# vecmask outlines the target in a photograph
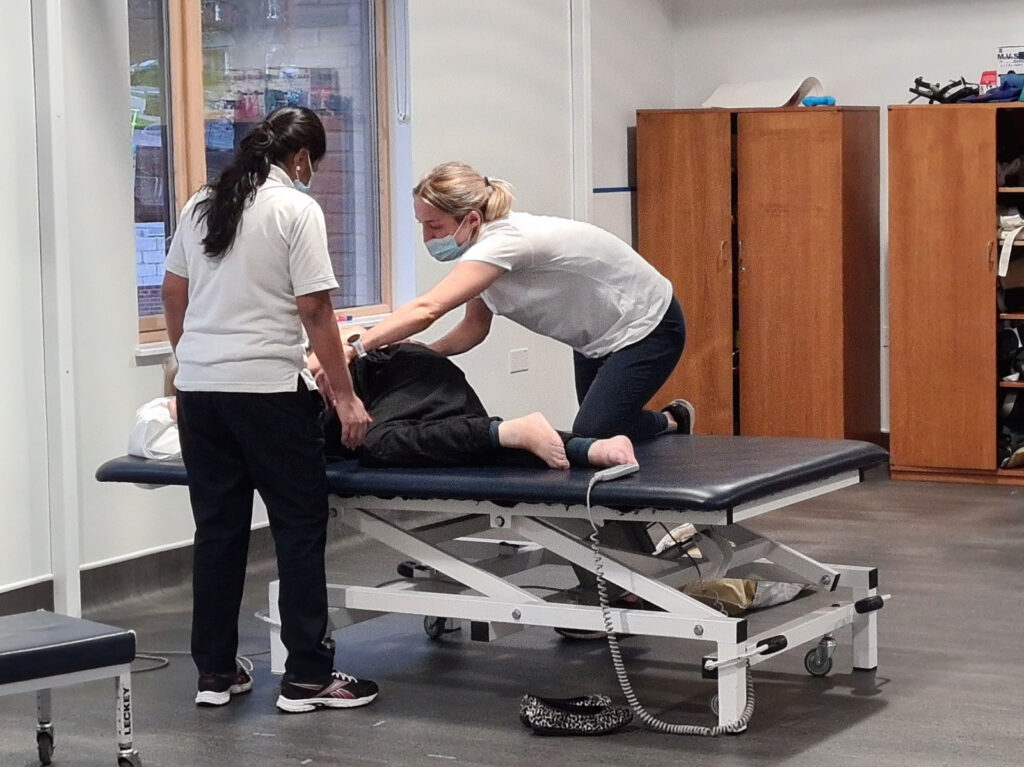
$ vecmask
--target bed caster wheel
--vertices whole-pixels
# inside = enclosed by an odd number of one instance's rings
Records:
[[[826,658],[822,662],[818,657],[817,650],[811,650],[806,655],[804,661],[805,668],[810,675],[817,677],[824,677],[833,669],[833,660],[830,658]]]
[[[425,616],[423,622],[424,630],[428,637],[435,640],[439,639],[442,635],[459,630],[456,628],[448,628],[447,618],[431,616]]]
[[[821,639],[816,647],[808,651],[804,659],[804,667],[810,675],[817,677],[824,677],[833,669],[833,656],[836,646],[836,641],[830,635]]]
[[[709,706],[712,713],[717,717],[720,711],[719,695],[716,693],[710,696],[709,702]]]
[[[52,758],[54,750],[54,742],[52,734],[48,732],[37,733],[37,752],[39,761],[43,766],[52,764]]]
[[[443,635],[453,633],[459,631],[459,627],[453,624],[449,624],[449,619],[443,617],[425,616],[423,624],[425,633],[432,639],[437,640]]]
[[[399,576],[409,579],[416,577],[417,572],[425,574],[429,572],[429,568],[422,564],[413,560],[406,560],[399,563],[396,569]]]

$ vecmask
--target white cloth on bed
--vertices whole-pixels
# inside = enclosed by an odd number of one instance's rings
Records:
[[[181,452],[179,437],[178,426],[170,410],[171,397],[160,397],[143,404],[136,412],[134,422],[129,436],[127,453],[133,456],[157,460],[165,460],[179,457]]]

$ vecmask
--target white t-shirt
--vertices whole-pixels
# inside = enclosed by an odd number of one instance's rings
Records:
[[[480,295],[493,314],[507,317],[529,329],[565,343],[588,358],[598,358],[645,338],[662,319],[673,297],[672,284],[627,244],[609,232],[590,224],[567,219],[513,212],[507,217],[483,225],[478,241],[463,254],[460,260],[490,263],[507,271]]]
[[[306,338],[298,313],[295,297],[338,287],[329,255],[324,216],[318,202],[294,188],[285,171],[273,165],[251,204],[244,210],[234,243],[222,257],[210,258],[204,252],[202,242],[207,226],[194,218],[195,203],[207,193],[201,190],[185,205],[165,262],[166,270],[189,280],[183,335],[175,351],[179,366],[174,385],[182,391],[273,393],[295,391],[299,375],[311,389],[316,387],[306,369],[304,346]]]

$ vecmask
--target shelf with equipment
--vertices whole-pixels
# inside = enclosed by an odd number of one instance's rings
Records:
[[[893,478],[1024,485],[1024,468],[1001,468],[1013,453],[1005,427],[1021,417],[1021,446],[1024,442],[1024,381],[1011,380],[1015,373],[1007,356],[1024,332],[1024,260],[1018,247],[1024,244],[1024,233],[1018,233],[999,273],[1004,234],[998,228],[1001,216],[1024,207],[1024,104],[959,104],[889,107],[889,216],[890,436],[891,466]],[[1024,367],[1024,347],[1018,364]],[[949,210],[958,211],[951,221]]]

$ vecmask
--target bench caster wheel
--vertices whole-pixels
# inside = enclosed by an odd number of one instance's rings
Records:
[[[709,702],[709,706],[712,713],[717,717],[720,711],[719,695],[716,693],[710,696]]]
[[[836,640],[829,635],[821,639],[816,647],[808,651],[804,659],[804,667],[810,675],[817,677],[823,677],[830,673],[833,667],[833,656],[836,646]]]
[[[52,764],[52,758],[54,750],[54,741],[51,733],[45,732],[37,733],[37,752],[39,761],[43,766]]]

